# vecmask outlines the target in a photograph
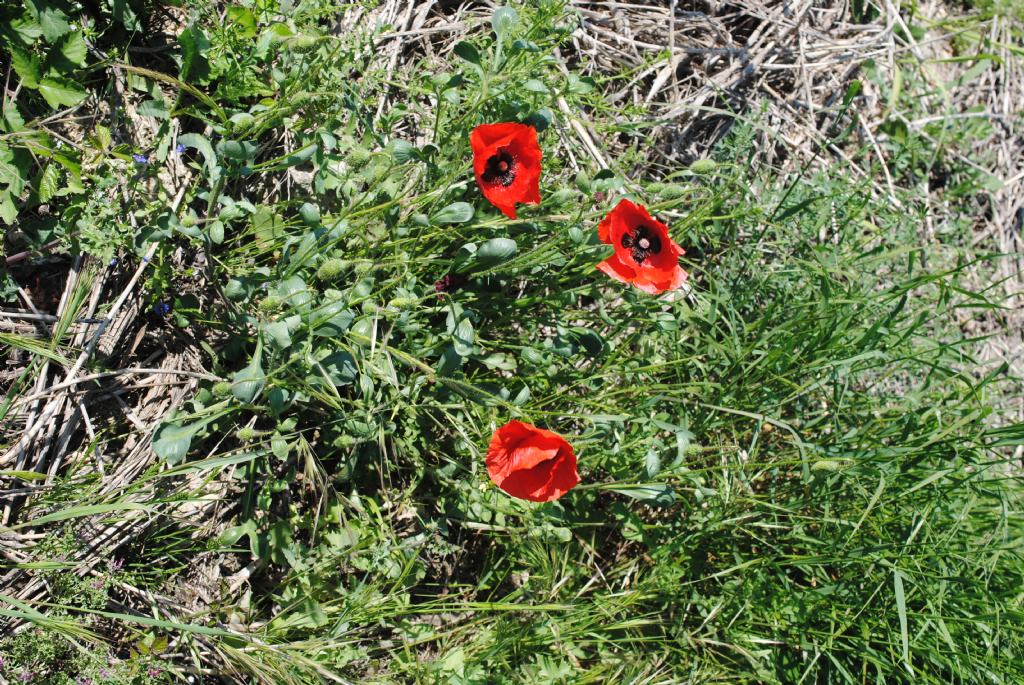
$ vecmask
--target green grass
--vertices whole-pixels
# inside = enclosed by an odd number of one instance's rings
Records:
[[[97,671],[87,648],[63,664],[43,647],[105,634],[123,682],[146,682],[137,663],[159,663],[163,678],[206,664],[228,682],[383,682],[1014,683],[1024,680],[1022,488],[1008,450],[1024,441],[1020,425],[995,428],[1006,372],[978,373],[977,341],[960,331],[956,317],[1004,307],[991,293],[971,291],[971,268],[1003,258],[917,238],[925,207],[910,182],[899,209],[878,198],[847,168],[781,170],[760,162],[756,142],[773,133],[755,114],[742,118],[705,161],[689,169],[661,167],[633,146],[599,172],[557,105],[558,94],[605,133],[633,130],[601,101],[599,86],[565,74],[550,55],[569,23],[560,2],[519,8],[520,23],[499,54],[486,24],[468,36],[481,60],[421,60],[389,72],[361,33],[316,37],[328,4],[302,3],[291,18],[294,36],[254,43],[245,26],[191,9],[210,46],[189,68],[146,64],[201,89],[208,99],[171,90],[154,149],[169,150],[176,121],[192,176],[179,211],[169,209],[174,188],[157,189],[142,201],[144,227],[117,246],[132,262],[158,239],[147,286],[149,301],[173,304],[165,329],[197,350],[220,383],[207,383],[153,436],[157,459],[127,490],[146,493],[156,516],[149,533],[119,551],[127,566],[111,576],[160,594],[193,582],[189,569],[204,554],[256,561],[251,580],[233,592],[222,582],[198,616],[140,603],[141,616],[63,591],[35,610],[55,616],[48,622],[17,606],[38,628],[0,642],[8,680],[29,660],[57,684]],[[691,290],[656,299],[612,282],[593,268],[609,251],[596,239],[596,224],[613,204],[607,195],[632,197],[663,217],[684,249]],[[579,454],[582,484],[555,504],[533,505],[509,498],[488,483],[482,457],[492,430],[513,417],[565,434]],[[543,203],[510,223],[481,198],[472,180],[467,133],[476,123],[529,118],[544,123]],[[89,513],[123,514],[127,505],[98,492],[99,477],[72,473],[31,511],[63,525]],[[174,513],[232,468],[222,513],[230,527],[213,535]],[[516,256],[496,264],[463,263],[460,249],[493,238],[515,239]],[[205,252],[208,267],[184,273],[172,261],[176,248]],[[455,267],[467,269],[468,283],[440,298],[433,284]],[[476,209],[468,221],[440,222],[440,210],[463,201]],[[272,36],[270,12],[252,14],[257,35]],[[126,434],[103,434],[105,451],[115,453]],[[148,647],[135,661],[123,654],[141,639]],[[511,49],[513,37],[536,44],[537,51]],[[376,115],[384,91],[399,99]],[[309,173],[308,188],[290,175],[292,169]],[[119,230],[90,230],[115,241]]]

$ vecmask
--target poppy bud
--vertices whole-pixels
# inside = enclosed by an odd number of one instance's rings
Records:
[[[256,436],[256,431],[249,427],[243,427],[236,431],[236,436],[239,441],[243,442],[247,442],[253,440]]]
[[[269,313],[277,311],[281,306],[283,302],[283,299],[275,295],[269,295],[261,301],[258,308],[265,313]]]
[[[338,258],[331,258],[324,261],[319,267],[317,271],[317,278],[322,281],[328,281],[333,280],[339,276],[345,267],[344,261]]]

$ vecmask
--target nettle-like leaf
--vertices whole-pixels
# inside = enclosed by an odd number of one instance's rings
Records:
[[[79,104],[88,94],[73,81],[63,77],[49,77],[41,79],[37,89],[53,110],[62,107],[69,107]]]
[[[87,46],[84,36],[81,31],[75,31],[65,36],[59,46],[59,51],[63,58],[73,65],[82,66],[86,65],[87,51]]]
[[[157,99],[150,99],[139,104],[137,111],[139,115],[152,117],[160,119],[169,119],[169,113],[165,102]]]
[[[9,53],[12,67],[20,80],[22,85],[30,89],[34,89],[38,88],[41,75],[40,70],[40,63],[38,57],[29,51],[23,50],[12,43],[9,47]]]
[[[42,173],[39,181],[38,190],[38,198],[40,203],[44,203],[50,200],[59,191],[59,183],[61,176],[61,168],[59,164],[51,162]]]
[[[48,42],[52,44],[71,29],[68,18],[60,8],[44,0],[26,0],[26,4],[30,13],[40,26],[43,38]]]

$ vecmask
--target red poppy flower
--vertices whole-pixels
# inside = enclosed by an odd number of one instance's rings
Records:
[[[680,287],[687,280],[687,273],[678,265],[678,258],[684,254],[684,250],[669,237],[666,225],[652,218],[644,207],[622,199],[599,225],[598,232],[601,241],[614,247],[614,255],[597,265],[598,269],[615,279],[633,285],[650,294],[657,294]]]
[[[565,439],[554,433],[519,421],[513,420],[496,430],[491,438],[486,457],[487,471],[492,481],[501,489],[512,496],[536,502],[544,502],[556,500],[578,484],[577,463],[573,448]]]
[[[479,124],[470,134],[474,171],[479,186],[484,196],[503,213],[511,219],[516,219],[515,203],[540,203],[539,184],[542,154],[538,144],[536,130],[531,126],[517,123]]]

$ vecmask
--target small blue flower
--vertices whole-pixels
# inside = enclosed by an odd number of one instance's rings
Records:
[[[115,257],[110,260],[109,265],[111,267],[115,266],[118,262],[117,258]]]
[[[133,160],[140,165],[146,165],[148,162],[148,157],[145,155],[136,153],[132,155]]]
[[[175,148],[175,152],[180,155],[184,153],[186,148],[184,144],[180,143],[178,143]]]
[[[164,316],[170,312],[171,308],[170,304],[165,302],[161,302],[153,306],[152,310],[156,315],[160,316]]]

